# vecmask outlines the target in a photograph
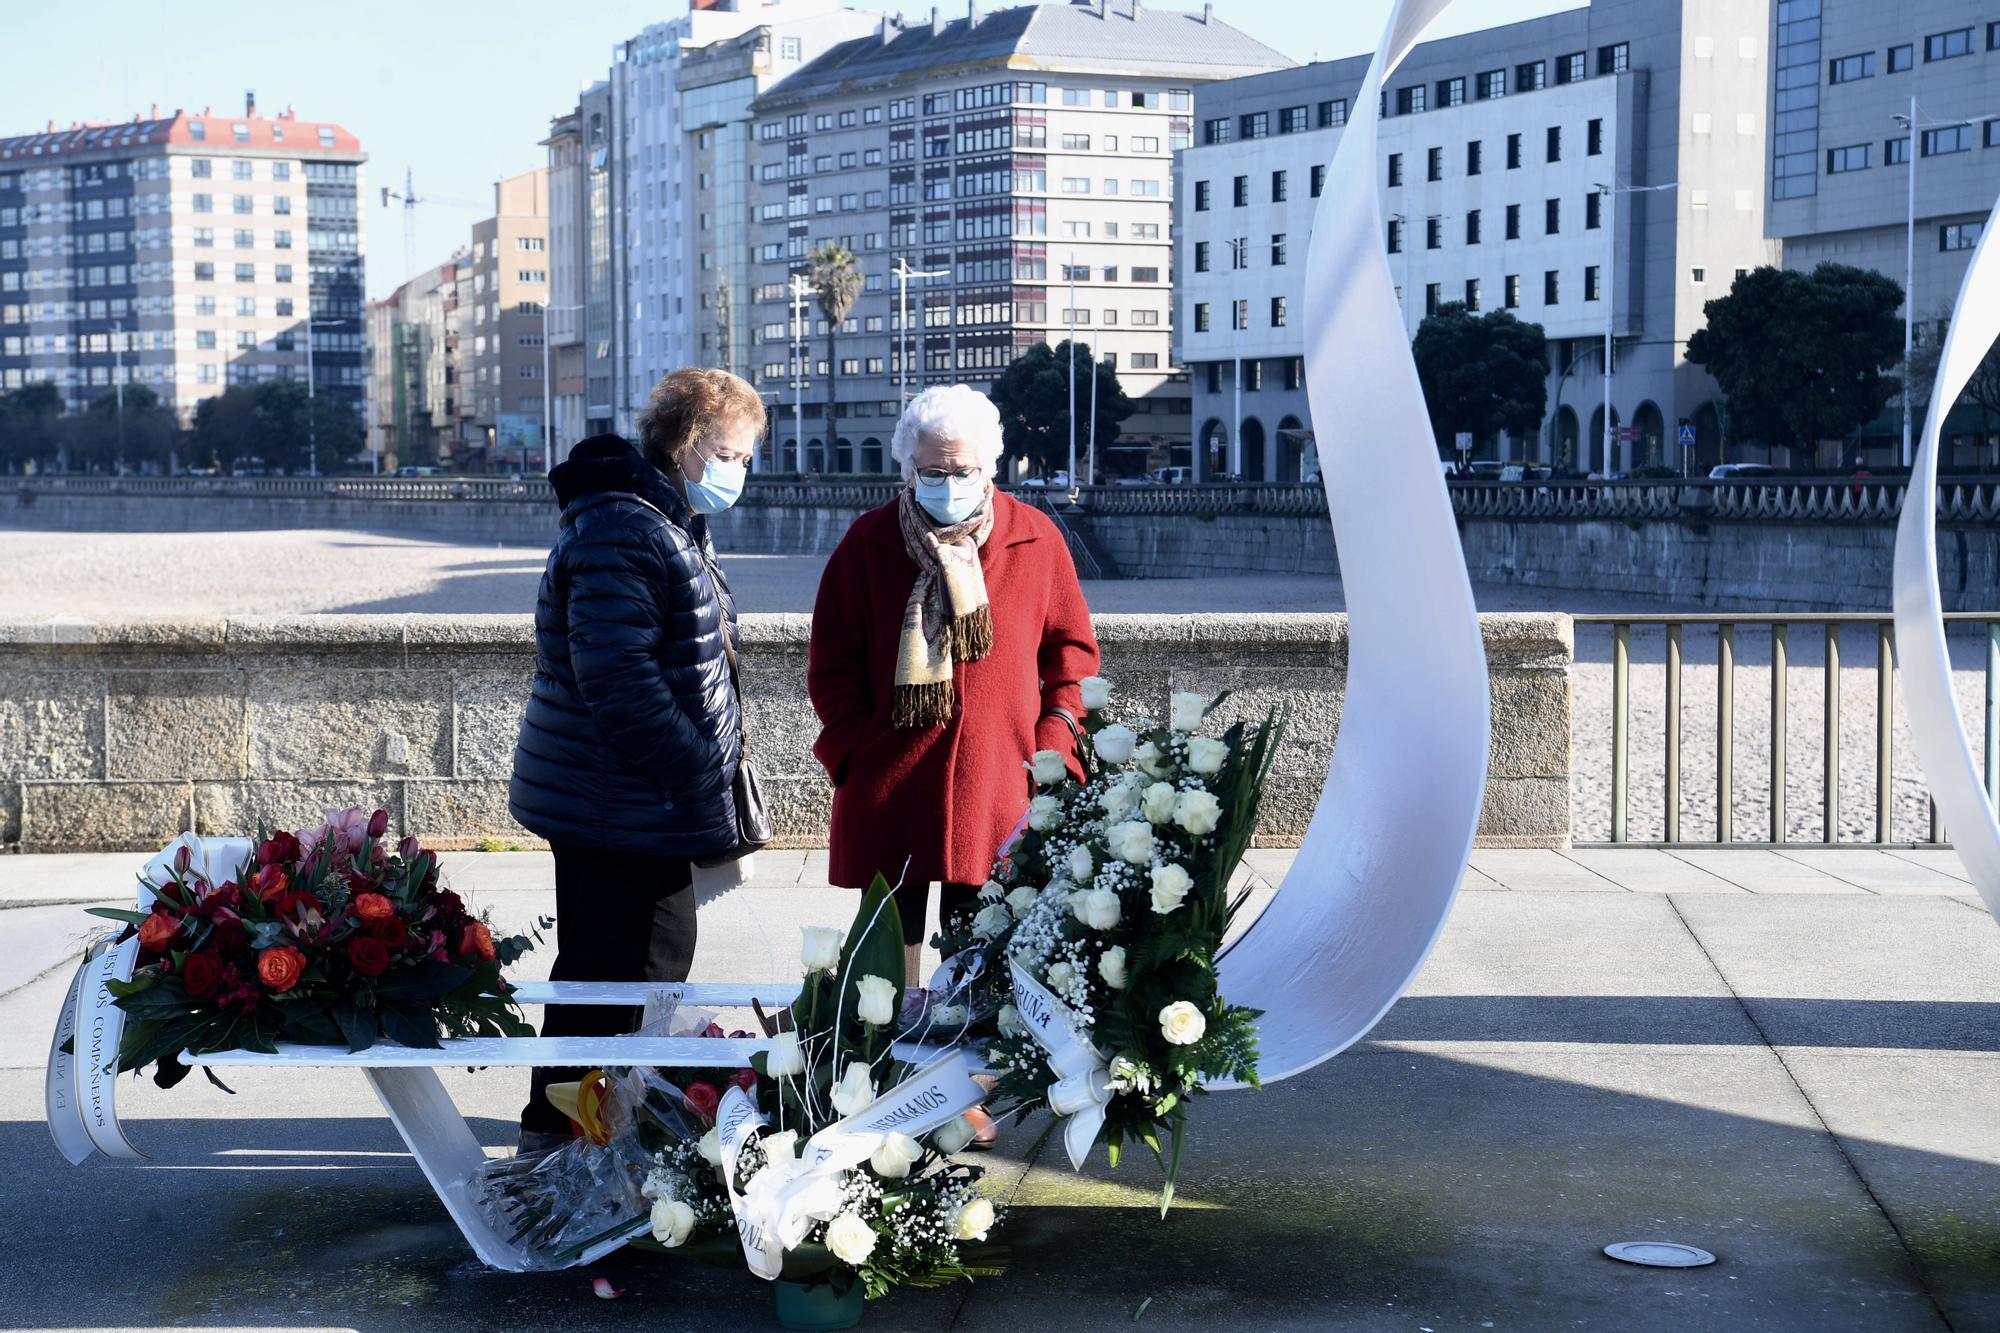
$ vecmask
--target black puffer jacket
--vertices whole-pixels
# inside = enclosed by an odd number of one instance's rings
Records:
[[[514,757],[509,811],[525,828],[552,842],[695,860],[722,854],[736,843],[731,789],[741,751],[739,711],[725,656],[723,634],[734,636],[734,603],[715,563],[705,520],[693,514],[665,476],[616,434],[582,441],[550,475],[564,518],[541,581],[536,614],[537,666]]]

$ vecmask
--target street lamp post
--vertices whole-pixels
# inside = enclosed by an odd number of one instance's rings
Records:
[[[802,402],[804,378],[803,350],[804,326],[804,301],[813,288],[803,274],[793,273],[789,288],[792,301],[792,352],[794,403],[794,458],[796,471],[804,473],[802,441]]]
[[[1595,189],[1606,198],[1607,215],[1606,219],[1607,255],[1604,294],[1605,317],[1603,381],[1603,426],[1601,439],[1607,475],[1615,471],[1615,438],[1612,420],[1612,389],[1617,252],[1616,221],[1616,195],[1623,193],[1646,193],[1666,191],[1677,187],[1677,181],[1653,186],[1615,185],[1615,173],[1611,183],[1596,183]]]
[[[908,390],[909,368],[909,322],[907,300],[908,283],[912,279],[928,279],[948,276],[948,270],[926,271],[911,267],[907,257],[899,256],[892,271],[898,282],[899,291],[898,338],[898,357],[900,369],[899,388],[899,406],[907,406],[910,396]]]
[[[544,400],[544,473],[545,477],[552,469],[554,421],[553,410],[552,366],[549,334],[550,315],[553,308],[567,313],[584,309],[584,305],[578,304],[554,307],[544,304],[542,308],[542,329]]]
[[[1243,418],[1242,399],[1243,379],[1241,349],[1247,318],[1239,318],[1242,307],[1240,294],[1241,274],[1247,263],[1248,237],[1233,237],[1229,242],[1232,263],[1231,316],[1233,359],[1233,418],[1229,434],[1233,480],[1241,482],[1243,474],[1242,444],[1241,439]]]
[[[124,467],[125,430],[122,358],[123,328],[122,321],[114,321],[113,343],[114,357],[114,390],[116,398],[117,426],[117,450],[115,462],[116,470],[122,474]]]
[[[1073,250],[1068,257],[1067,272],[1070,305],[1067,313],[1068,335],[1068,485],[1074,490],[1076,484],[1077,456],[1075,418],[1075,364],[1076,318],[1075,256]]]

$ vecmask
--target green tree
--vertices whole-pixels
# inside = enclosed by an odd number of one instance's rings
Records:
[[[1689,339],[1686,359],[1709,370],[1726,397],[1728,438],[1813,450],[1821,440],[1845,438],[1876,417],[1900,388],[1900,380],[1883,373],[1901,361],[1901,286],[1881,273],[1825,262],[1809,273],[1760,267],[1735,280],[1728,294],[1704,305],[1706,324]]]
[[[1045,476],[1068,467],[1070,416],[1070,345],[1067,340],[1053,347],[1041,342],[1027,349],[1000,373],[990,395],[1001,414],[1005,457],[1026,459],[1034,473]],[[1096,440],[1100,455],[1119,439],[1122,422],[1136,410],[1112,366],[1099,364],[1089,345],[1076,345],[1076,403],[1079,416],[1077,438],[1080,466],[1090,429],[1089,416],[1092,375],[1096,383]]]
[[[1477,315],[1461,302],[1450,302],[1422,321],[1411,348],[1425,395],[1437,444],[1442,452],[1452,451],[1456,434],[1467,432],[1482,440],[1504,430],[1519,438],[1535,433],[1546,414],[1548,362],[1543,326],[1521,321],[1505,309]]]
[[[815,293],[816,302],[828,325],[828,361],[826,402],[827,438],[827,459],[833,460],[839,430],[837,408],[837,382],[839,370],[837,355],[837,336],[841,325],[863,288],[864,280],[858,259],[847,247],[828,240],[809,253],[809,281]]]
[[[197,464],[229,470],[254,461],[272,469],[297,473],[307,469],[313,452],[313,429],[316,424],[318,464],[322,472],[335,468],[361,448],[361,432],[346,398],[331,393],[311,398],[303,381],[277,380],[259,384],[230,386],[223,394],[202,400],[196,407],[193,432],[193,457]]]
[[[118,396],[115,392],[102,394],[83,410],[61,420],[71,468],[88,471],[137,470],[150,463],[165,471],[181,434],[172,410],[162,405],[156,392],[146,385],[127,385],[124,390],[122,432]]]
[[[39,381],[0,395],[0,469],[17,472],[31,463],[39,468],[47,466],[57,458],[63,443],[60,421],[64,411],[64,404],[59,390],[52,381]]]
[[[1952,311],[1947,309],[1940,312],[1935,322],[1935,335],[1913,350],[1906,372],[1910,380],[1913,420],[1913,431],[1923,426],[1933,405],[1936,378]],[[1938,409],[1947,414],[1961,404],[1969,404],[1980,409],[1982,433],[2000,418],[2000,341],[1995,342],[1977,365],[1957,400]],[[1948,460],[1940,458],[1941,466]]]

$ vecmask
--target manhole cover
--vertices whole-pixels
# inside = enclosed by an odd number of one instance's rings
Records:
[[[1716,1263],[1716,1256],[1706,1250],[1679,1243],[1659,1241],[1616,1242],[1605,1247],[1603,1253],[1616,1260],[1643,1266],[1677,1268],[1690,1268]]]

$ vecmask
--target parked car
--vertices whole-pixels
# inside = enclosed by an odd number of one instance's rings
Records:
[[[1708,475],[1711,480],[1727,480],[1734,481],[1770,478],[1779,475],[1778,469],[1766,464],[1748,463],[1719,464],[1711,468]]]
[[[1068,489],[1070,485],[1069,474],[1064,470],[1042,476],[1025,478],[1018,484],[1023,487]]]
[[[1469,479],[1481,481],[1495,481],[1504,479],[1505,465],[1497,461],[1473,461],[1468,466]]]
[[[1171,485],[1190,484],[1193,480],[1193,468],[1186,466],[1169,466],[1155,469],[1149,474],[1158,483]]]

